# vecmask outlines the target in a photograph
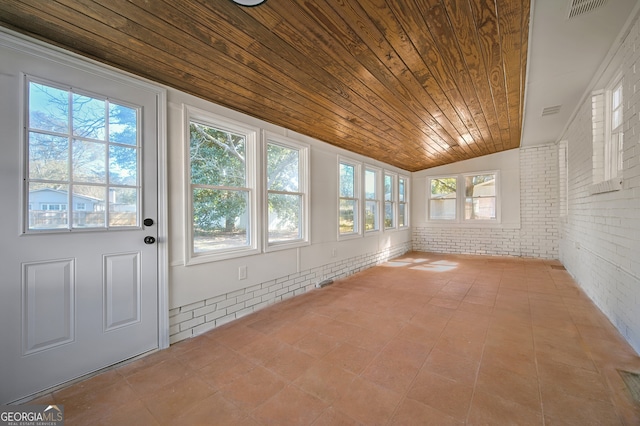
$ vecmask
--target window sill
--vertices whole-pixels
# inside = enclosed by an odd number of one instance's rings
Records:
[[[610,192],[618,191],[622,189],[622,178],[617,177],[612,179],[594,184],[589,187],[589,194],[592,195]]]

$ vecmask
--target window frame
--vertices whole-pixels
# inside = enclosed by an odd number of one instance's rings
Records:
[[[399,230],[406,229],[410,227],[410,180],[408,176],[399,174],[398,177],[398,184],[397,195],[398,199],[397,204],[398,208],[396,221]],[[400,214],[400,206],[404,206],[404,213],[405,223],[401,225],[399,222]],[[400,180],[404,181],[404,187],[403,196],[404,200],[401,199],[400,186]]]
[[[141,131],[143,126],[142,121],[142,106],[107,95],[102,91],[95,91],[28,74],[22,74],[22,92],[21,105],[24,130],[22,144],[22,169],[23,183],[21,209],[22,220],[21,231],[22,235],[98,232],[110,232],[122,230],[134,230],[143,228],[141,218],[143,206],[142,193],[143,189],[142,178],[144,170],[141,157],[142,149]],[[72,158],[75,141],[105,145],[105,160],[108,159],[110,147],[123,147],[135,150],[136,160],[136,179],[135,184],[112,183],[107,162],[105,182],[90,182],[75,178]],[[77,211],[85,212],[88,210],[78,210],[74,203],[75,193],[70,189],[74,186],[84,186],[105,187],[104,204],[109,205],[109,194],[111,189],[132,189],[136,191],[135,202],[135,225],[110,225],[110,209],[104,208],[104,224],[100,226],[75,226],[73,213]],[[32,133],[46,134],[68,139],[69,174],[65,180],[30,178],[30,135]],[[67,92],[69,105],[67,132],[41,129],[31,126],[30,113],[31,115],[30,88],[32,83]],[[64,210],[54,210],[67,212],[67,226],[44,228],[30,228],[30,212],[34,204],[30,199],[30,184],[53,182],[67,186],[67,203],[45,203],[66,206]],[[105,135],[103,139],[86,136],[73,135],[73,98],[77,95],[105,102]],[[109,105],[119,105],[136,111],[136,136],[135,145],[121,143],[110,139],[109,126],[111,125],[107,111]]]
[[[365,163],[363,170],[362,184],[363,190],[363,217],[362,222],[365,235],[372,235],[382,231],[381,220],[381,184],[380,186],[382,169]],[[367,204],[369,203],[375,203],[375,219],[376,227],[367,231],[366,226]],[[375,186],[374,191],[374,198],[367,198],[367,172],[370,172],[374,174],[374,182]]]
[[[338,227],[337,225],[338,240],[342,240],[359,237],[363,235],[362,228],[363,214],[361,213],[362,209],[362,199],[363,195],[362,190],[362,163],[343,156],[338,156],[337,167],[337,213]],[[354,231],[346,233],[341,232],[340,221],[340,206],[342,200],[351,200],[355,202],[354,210]],[[342,197],[341,192],[341,184],[340,167],[342,164],[354,167],[353,177],[353,186],[354,184],[353,193],[354,197]]]
[[[431,176],[427,178],[427,221],[431,222],[450,223],[458,223],[460,215],[459,214],[460,207],[459,206],[459,199],[460,185],[459,183],[460,179],[458,174],[454,174],[452,175],[445,175]],[[432,198],[431,183],[433,180],[448,179],[453,177],[456,181],[456,186],[455,209],[455,213],[454,218],[450,219],[439,218],[437,219],[432,219],[431,216],[432,207],[431,204]]]
[[[392,231],[398,229],[397,213],[398,187],[398,173],[385,170],[383,174],[383,183],[382,187],[383,197],[383,227],[384,231]],[[391,177],[391,195],[390,200],[387,200],[386,185],[386,178]],[[392,224],[389,226],[386,225],[387,204],[391,204],[391,216]]]
[[[464,173],[460,175],[463,181],[463,188],[464,194],[460,195],[461,201],[461,212],[466,212],[466,178],[471,176],[490,175],[494,175],[494,190],[495,194],[491,197],[471,197],[474,198],[495,198],[495,203],[494,208],[495,218],[491,219],[467,219],[465,215],[461,214],[460,217],[461,221],[465,223],[479,223],[483,224],[490,223],[500,223],[499,192],[500,194],[499,179],[499,171],[487,171],[485,172],[480,172]]]
[[[185,211],[185,241],[184,248],[185,265],[198,264],[252,255],[260,252],[261,244],[261,233],[259,227],[258,212],[259,206],[257,178],[259,173],[258,154],[258,138],[260,130],[255,127],[229,119],[225,117],[187,105],[183,105],[184,177]],[[194,185],[191,181],[190,144],[190,125],[192,121],[224,131],[243,135],[245,139],[245,177],[247,186],[243,189],[248,193],[247,226],[247,231],[249,242],[246,246],[199,253],[195,253],[194,246],[193,203],[193,191]]]
[[[277,134],[265,131],[263,135],[262,148],[263,191],[264,197],[262,204],[263,208],[262,218],[264,226],[263,232],[264,252],[282,250],[310,245],[310,220],[309,201],[310,197],[309,193],[310,183],[310,148],[308,144],[298,142]],[[272,144],[298,151],[298,192],[278,191],[274,191],[278,193],[295,194],[301,196],[300,233],[300,238],[293,240],[273,242],[269,242],[269,209],[268,205],[269,193],[275,193],[268,188],[268,159],[267,150],[269,144]]]
[[[624,97],[623,80],[622,75],[617,75],[608,86],[605,93],[605,128],[603,168],[603,180],[607,181],[622,177],[623,165],[624,133]],[[614,106],[614,100],[615,92],[619,90],[620,96],[620,101],[617,107]],[[620,112],[620,123],[614,128],[614,113]]]
[[[476,226],[480,225],[489,226],[497,225],[501,224],[501,205],[500,174],[499,170],[488,170],[486,171],[480,171],[432,176],[427,177],[427,192],[426,221],[430,223],[445,223],[458,226]],[[495,181],[495,215],[495,219],[466,219],[465,215],[466,199],[466,178],[472,176],[479,176],[482,175],[495,175]],[[431,219],[431,181],[445,178],[456,178],[456,201],[455,206],[456,210],[454,219]]]

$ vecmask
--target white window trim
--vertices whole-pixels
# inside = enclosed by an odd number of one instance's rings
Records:
[[[398,213],[396,221],[398,225],[398,229],[402,230],[410,228],[410,181],[409,177],[405,175],[399,174],[398,179],[397,199]],[[399,208],[402,203],[405,207],[405,223],[402,227],[398,222],[399,214]],[[403,202],[400,201],[400,179],[404,179],[404,197],[405,201]]]
[[[259,227],[258,213],[259,209],[258,201],[257,180],[260,171],[257,156],[259,129],[195,107],[183,104],[184,178],[185,209],[184,224],[185,233],[184,256],[186,266],[251,255],[259,253],[261,245],[261,233]],[[246,158],[247,188],[249,188],[249,217],[248,232],[251,243],[246,247],[196,254],[193,249],[194,240],[193,235],[193,206],[191,182],[190,151],[190,121],[196,121],[219,129],[242,134],[246,136]]]
[[[385,170],[383,174],[382,196],[383,202],[382,214],[383,228],[386,232],[398,230],[397,210],[398,208],[398,173],[393,172]],[[392,204],[392,217],[393,225],[388,227],[385,225],[386,219],[386,205],[388,201],[386,200],[385,185],[385,178],[389,175],[392,179],[392,200],[390,201]]]
[[[501,180],[499,170],[489,170],[487,171],[481,171],[460,173],[432,176],[427,177],[426,218],[427,222],[433,224],[446,224],[458,227],[473,227],[486,226],[490,227],[494,226],[501,225]],[[465,177],[470,176],[484,175],[493,173],[496,177],[495,189],[496,209],[496,219],[464,219],[465,197]],[[435,179],[441,179],[443,178],[456,178],[456,215],[455,219],[431,219],[431,181]]]
[[[459,215],[460,210],[459,201],[460,176],[457,174],[448,174],[450,175],[445,175],[427,176],[427,195],[426,200],[427,204],[426,209],[427,216],[426,218],[427,222],[434,223],[443,223],[452,224],[459,223],[460,213]],[[456,200],[455,207],[456,205],[455,218],[453,219],[431,219],[431,202],[432,198],[431,187],[431,180],[444,179],[447,178],[456,178]]]
[[[617,128],[613,129],[613,95],[616,89],[620,88],[622,99],[620,107],[622,114],[624,111],[624,99],[622,75],[618,75],[606,89],[605,106],[605,130],[604,153],[604,181],[611,180],[622,177],[622,170],[623,164],[618,164],[618,154],[619,146],[613,153],[612,138],[614,133],[620,133],[624,140],[624,120],[622,116],[620,125]]]
[[[363,230],[362,218],[363,220],[362,205],[362,163],[343,156],[338,156],[337,160],[337,213],[337,230],[338,240],[343,240],[361,237],[363,235],[362,228]],[[354,232],[346,233],[340,233],[340,200],[343,198],[340,194],[340,164],[346,164],[354,167],[354,199],[356,202],[356,211],[354,214],[354,219],[356,222]]]
[[[383,169],[367,164],[365,164],[363,169],[362,180],[362,197],[363,201],[362,218],[363,229],[366,237],[381,233],[384,225],[381,215],[381,196],[383,183],[382,180]],[[365,229],[366,213],[366,203],[369,201],[376,201],[377,229],[367,230]],[[376,173],[375,184],[376,184],[375,191],[375,198],[371,199],[366,198],[366,172],[369,171]]]
[[[274,251],[306,246],[310,244],[310,213],[309,209],[310,191],[310,149],[309,145],[298,142],[277,134],[265,131],[263,135],[262,147],[263,187],[263,196],[262,207],[264,205],[262,218],[263,222],[263,232],[264,252]],[[301,238],[289,241],[269,243],[268,230],[268,184],[266,175],[267,171],[267,145],[270,143],[276,144],[299,151],[299,192],[302,196],[301,233]]]
[[[469,224],[484,224],[501,223],[500,180],[499,171],[495,170],[490,171],[486,171],[467,173],[461,174],[463,191],[466,192],[465,178],[469,176],[473,176],[491,174],[495,175],[495,211],[496,219],[465,219],[462,213],[459,217],[461,222]],[[464,212],[466,195],[457,193],[460,204],[460,213]]]
[[[594,126],[593,140],[592,165],[592,178],[593,184],[589,186],[588,190],[591,195],[621,190],[623,187],[622,183],[623,173],[623,162],[616,167],[615,176],[611,175],[610,153],[611,145],[611,106],[613,90],[619,86],[622,86],[622,100],[623,116],[620,130],[622,134],[622,143],[624,148],[624,93],[623,74],[619,71],[605,88],[592,92],[592,123],[600,122],[604,123],[597,133]],[[595,111],[593,104],[599,100],[603,104],[602,112]]]

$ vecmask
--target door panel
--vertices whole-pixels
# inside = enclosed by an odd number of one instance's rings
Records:
[[[157,223],[157,92],[117,75],[65,59],[58,59],[42,48],[22,47],[0,35],[0,196],[0,341],[0,404],[12,402],[154,349],[158,348],[158,244],[144,244],[145,236],[157,237],[157,225],[144,226],[141,218],[151,218]],[[59,95],[106,111],[106,117],[99,126],[83,132],[78,121],[79,109],[62,113],[51,126],[39,124],[34,131],[27,109],[39,101],[29,98],[28,83],[35,80],[60,87]],[[120,120],[111,120],[115,114],[111,108],[118,108],[117,113],[135,123],[135,132]],[[65,163],[60,172],[39,173],[43,167],[54,168]],[[49,154],[63,148],[58,157]],[[31,150],[25,149],[31,139]]]

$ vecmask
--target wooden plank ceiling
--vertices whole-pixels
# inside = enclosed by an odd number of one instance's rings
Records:
[[[410,171],[415,171],[518,147],[522,127],[530,0],[271,0],[252,8],[238,6],[229,0],[1,0],[0,5],[0,25],[31,35],[97,60],[278,125]]]

